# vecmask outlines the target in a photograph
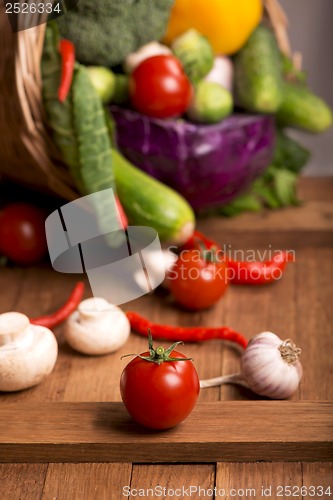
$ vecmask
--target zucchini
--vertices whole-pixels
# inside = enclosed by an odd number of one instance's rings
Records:
[[[140,170],[134,166],[117,151],[113,149],[112,152],[114,170],[118,195],[122,205],[129,220],[130,224],[150,226],[157,231],[161,240],[170,240],[176,243],[181,243],[185,241],[192,235],[194,228],[195,217],[192,209],[186,200],[179,194],[173,190]]]
[[[277,118],[278,124],[284,127],[292,127],[314,133],[318,133],[323,132],[331,126],[332,122],[332,112],[328,105],[319,97],[313,93],[306,87],[289,83],[285,83],[284,88],[284,97],[281,105],[277,113]]]
[[[279,107],[282,101],[283,95],[283,84],[281,68],[281,57],[275,37],[271,30],[263,26],[259,26],[252,34],[245,45],[235,57],[235,85],[238,102],[239,105],[250,111],[266,113],[274,113]]]

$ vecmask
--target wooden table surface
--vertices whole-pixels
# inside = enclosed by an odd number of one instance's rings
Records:
[[[160,293],[146,296],[126,305],[125,309],[135,309],[155,321],[186,325],[228,325],[242,332],[249,338],[262,331],[271,330],[283,338],[292,338],[302,349],[303,380],[289,407],[296,408],[298,403],[312,408],[312,416],[319,415],[324,402],[333,400],[332,368],[333,324],[332,292],[333,272],[333,179],[303,179],[298,192],[305,201],[302,207],[257,214],[246,214],[234,219],[219,218],[200,220],[198,226],[209,236],[232,249],[253,249],[286,248],[296,251],[296,263],[289,265],[282,280],[270,286],[259,287],[233,286],[214,309],[197,313],[184,312],[174,306],[170,297]],[[8,500],[25,499],[69,500],[126,498],[128,489],[133,489],[130,498],[138,497],[141,489],[161,487],[153,492],[141,490],[141,497],[160,498],[286,498],[289,492],[282,487],[291,486],[292,498],[329,498],[327,487],[333,492],[333,464],[327,460],[328,450],[316,455],[316,461],[304,461],[307,453],[292,462],[288,454],[278,462],[264,461],[242,461],[242,454],[231,461],[200,460],[200,448],[192,463],[172,463],[172,450],[165,458],[165,463],[137,463],[133,460],[110,463],[96,460],[92,463],[32,463],[0,463],[0,498]],[[15,408],[23,413],[37,408],[36,427],[44,414],[64,404],[120,402],[119,377],[126,361],[119,359],[123,353],[144,351],[147,342],[133,333],[127,344],[115,354],[102,357],[81,356],[70,349],[64,341],[62,326],[54,330],[59,342],[59,357],[54,373],[44,382],[33,389],[11,394],[0,393],[0,414],[10,430],[16,427],[7,420]],[[69,293],[78,276],[63,275],[43,266],[43,268],[0,268],[0,312],[15,310],[34,316],[48,312],[58,307]],[[201,345],[190,344],[186,346],[186,354],[194,358],[200,379],[236,372],[239,367],[239,352],[220,342],[212,341]],[[217,401],[244,401],[243,408],[247,408],[247,401],[260,399],[247,390],[232,386],[202,390],[199,399],[199,411],[177,429],[178,447],[182,434],[195,425],[203,429],[206,423],[198,420],[202,408],[213,408]],[[262,426],[266,425],[268,441],[281,431],[280,442],[290,427],[297,428],[297,414],[282,414],[281,421],[265,411],[265,401],[258,401],[257,414],[262,410]],[[240,423],[239,434],[243,436],[247,422],[251,430],[251,414],[241,416],[242,406],[235,403],[224,403],[234,410],[234,421],[221,413],[221,429],[227,424],[237,434],[237,419]],[[309,431],[300,423],[299,435],[310,433],[316,419],[308,421]],[[325,428],[328,443],[332,443],[332,430]],[[0,436],[6,436],[6,427],[2,426]],[[324,487],[324,495],[320,495],[321,490],[309,487]],[[35,462],[30,455],[24,462]],[[79,418],[75,425],[80,432]],[[2,462],[9,462],[3,455]],[[140,448],[133,456],[139,456]],[[144,445],[138,441],[138,448]]]

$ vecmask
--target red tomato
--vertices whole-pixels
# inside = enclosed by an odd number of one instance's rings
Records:
[[[5,207],[0,213],[0,251],[12,261],[17,264],[29,265],[37,262],[47,253],[47,246],[45,232],[45,221],[46,215],[44,211],[32,205],[25,203],[14,203]]]
[[[131,100],[135,108],[140,112],[149,116],[160,118],[169,118],[181,115],[186,111],[190,104],[193,92],[191,84],[185,73],[178,59],[171,55],[157,55],[144,60],[133,72],[130,79],[130,94]]]
[[[169,273],[168,280],[169,289],[178,303],[188,309],[193,310],[198,310],[208,308],[218,301],[224,294],[228,286],[227,271],[227,266],[224,260],[221,252],[216,254],[217,262],[212,262],[204,258],[201,251],[195,250],[186,250],[182,252]]]
[[[190,414],[196,403],[200,391],[199,380],[196,370],[191,360],[181,361],[164,361],[160,364],[136,357],[126,366],[121,375],[120,384],[121,397],[128,411],[137,422],[149,428],[156,429],[167,429],[175,426],[181,422]],[[173,350],[169,356],[177,358],[187,358],[182,354]],[[149,356],[149,352],[145,352],[140,356]]]

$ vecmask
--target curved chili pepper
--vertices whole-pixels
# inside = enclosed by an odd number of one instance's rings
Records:
[[[47,315],[30,319],[30,323],[35,325],[42,326],[46,327],[51,329],[66,320],[72,312],[74,312],[77,308],[82,299],[84,291],[84,282],[78,282],[75,286],[71,294],[65,304],[56,311],[49,315]]]
[[[271,261],[258,261],[254,262],[242,261],[235,261],[228,259],[228,273],[229,279],[232,284],[257,284],[257,285],[270,283],[280,279],[288,263],[294,260],[290,253],[285,251],[280,252],[275,254]]]
[[[235,343],[244,348],[247,348],[248,341],[244,336],[228,327],[181,327],[168,325],[156,324],[151,322],[137,313],[129,310],[126,314],[130,322],[132,329],[137,333],[143,336],[148,337],[150,330],[154,339],[163,339],[172,341],[195,342],[199,342],[214,339],[227,340]]]
[[[280,251],[275,254],[271,260],[267,261],[237,261],[227,258],[228,272],[228,278],[230,283],[235,284],[253,284],[257,285],[270,283],[281,278],[283,273],[286,268],[288,262],[294,262],[294,255],[287,251]],[[183,245],[182,249],[196,249],[200,250],[203,243],[207,250],[222,251],[218,244],[211,240],[210,240],[199,231],[194,231],[192,237]]]
[[[58,100],[63,103],[67,97],[72,83],[74,70],[75,60],[75,47],[73,43],[66,39],[62,39],[60,42],[59,49],[61,57],[62,64],[61,65],[61,79],[58,91]]]
[[[115,197],[118,213],[119,221],[122,226],[124,230],[127,229],[128,225],[128,219],[125,212],[123,207],[117,194]]]

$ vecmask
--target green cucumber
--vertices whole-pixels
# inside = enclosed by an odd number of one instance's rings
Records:
[[[193,234],[195,219],[194,214],[192,209],[186,200],[179,194],[173,190],[140,170],[134,166],[117,151],[112,149],[113,161],[113,165],[116,181],[117,192],[122,205],[130,223],[134,225],[143,225],[152,227],[157,231],[161,240],[166,240],[181,243],[187,240]]]
[[[314,94],[306,87],[289,83],[285,83],[284,88],[284,97],[282,103],[277,112],[277,118],[278,124],[284,127],[292,127],[314,133],[318,133],[323,132],[329,128],[332,124],[332,112],[328,105],[319,97]]]
[[[281,68],[281,57],[275,37],[271,30],[263,26],[259,26],[252,34],[245,45],[235,57],[235,85],[238,104],[247,110],[252,111],[266,113],[274,113],[279,107],[282,101],[283,95],[283,84]]]

